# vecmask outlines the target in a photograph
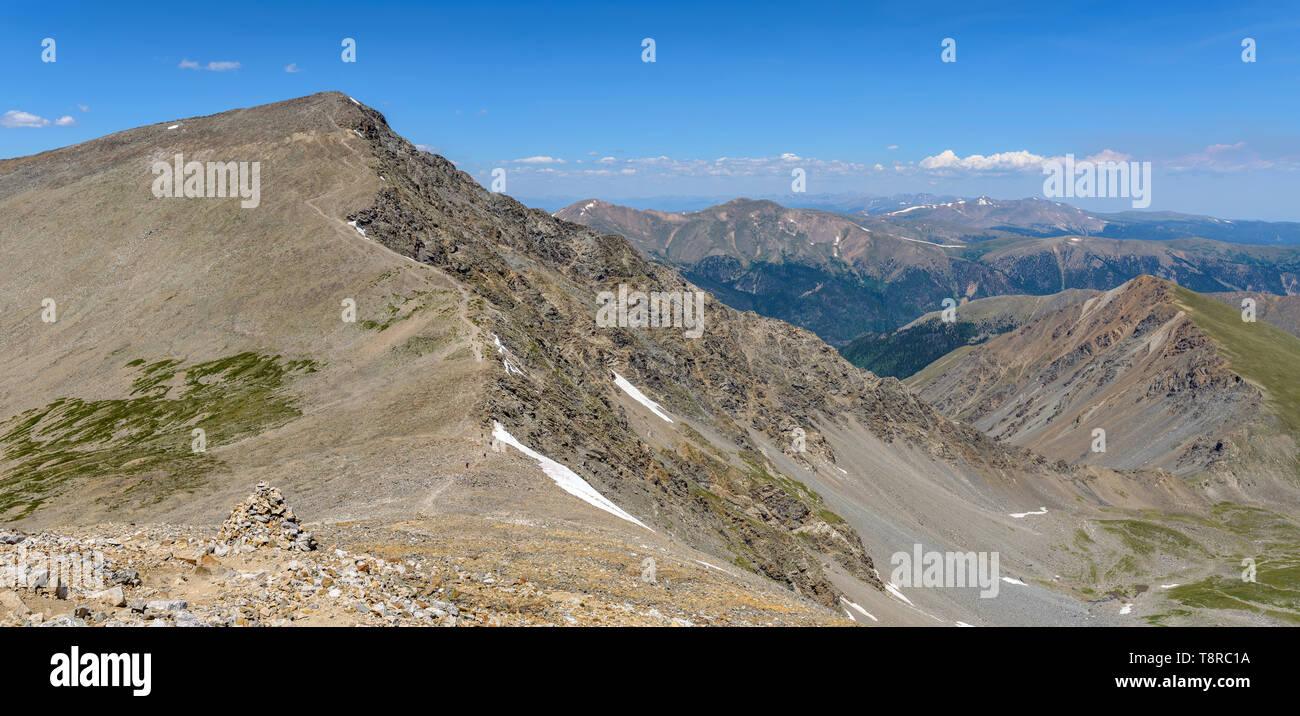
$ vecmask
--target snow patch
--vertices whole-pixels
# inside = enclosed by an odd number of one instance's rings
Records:
[[[561,489],[598,508],[653,532],[649,527],[604,497],[582,478],[567,467],[525,446],[507,432],[499,422],[494,421],[493,438],[514,447],[527,456],[537,461],[543,472],[553,480]]]
[[[955,624],[959,627],[972,627],[974,626],[961,621],[956,621]]]
[[[359,227],[356,220],[348,222],[348,225],[352,227],[364,238],[366,237],[366,232],[364,228]]]
[[[1130,613],[1134,604],[1129,603],[1124,605],[1121,609],[1119,613],[1121,615],[1126,615]]]
[[[178,124],[167,127],[168,130],[173,130],[179,128],[179,127],[180,125]]]
[[[887,591],[892,595],[910,605],[912,605],[912,603],[896,586],[891,583],[886,583],[885,586]]]
[[[617,386],[632,398],[662,419],[670,423],[674,422],[666,413],[660,405],[646,396],[638,389],[616,372],[613,372],[614,380]]]
[[[904,209],[888,212],[888,215],[898,215],[907,213],[915,210],[929,208],[934,208],[930,205],[916,205]]]
[[[513,374],[522,376],[525,374],[513,365],[510,360],[510,354],[505,348],[497,336],[494,333],[493,338],[494,343],[497,348],[499,355],[502,355],[503,362],[507,375]]]
[[[1047,514],[1048,510],[1044,507],[1040,507],[1038,511],[1032,511],[1020,513],[1010,513],[1010,516],[1017,519],[1022,519],[1027,516],[1032,515],[1040,515]]]
[[[1029,586],[1025,583],[1017,579],[1009,577],[1002,577],[1001,580],[1006,583],[1022,586]]]
[[[879,620],[864,609],[859,605],[841,596],[840,600],[858,612],[866,616],[872,620],[878,622]],[[853,621],[858,621],[855,617]],[[850,612],[850,618],[853,618]]]
[[[891,238],[943,248],[964,248],[963,244],[940,244],[928,241],[890,234]],[[866,232],[871,232],[871,230],[856,224],[853,225]],[[911,207],[914,208],[922,208],[920,207]],[[899,212],[890,212],[893,213],[901,213]]]

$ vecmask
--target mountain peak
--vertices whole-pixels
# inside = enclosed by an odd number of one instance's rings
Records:
[[[1118,295],[1122,295],[1140,300],[1146,300],[1152,303],[1168,301],[1173,298],[1176,285],[1169,281],[1150,274],[1140,274],[1117,287],[1111,291]]]

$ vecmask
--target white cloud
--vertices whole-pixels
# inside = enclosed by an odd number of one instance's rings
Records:
[[[925,157],[918,165],[923,169],[942,172],[965,171],[979,173],[988,173],[1036,170],[1050,159],[1023,150],[993,154],[988,156],[973,154],[963,158],[951,150],[946,150],[937,155]]]
[[[998,153],[989,155],[972,154],[963,158],[950,149],[939,154],[923,158],[919,163],[920,168],[936,174],[949,175],[961,173],[974,174],[1003,174],[1019,172],[1037,172],[1048,162],[1064,162],[1064,156],[1049,157],[1038,155],[1025,150]],[[1107,148],[1094,154],[1075,160],[1079,162],[1118,162],[1132,160],[1132,155]]]
[[[598,163],[607,164],[613,163],[617,160],[612,156],[606,156],[598,160]]]
[[[210,62],[206,65],[202,65],[198,62],[187,60],[182,60],[177,67],[181,69],[204,70],[218,72],[236,70],[242,67],[241,63],[233,61],[216,61]]]
[[[886,147],[887,150],[896,150],[900,147],[897,144],[893,144]]]
[[[89,105],[79,104],[77,106],[80,111],[84,113],[90,111]]]
[[[64,116],[52,121],[48,119],[27,112],[16,110],[9,110],[0,116],[0,127],[9,128],[37,128],[51,126],[72,126],[76,124],[76,120],[70,116]]]
[[[288,64],[283,70],[288,73],[298,73],[302,71],[295,62]]]
[[[544,165],[547,164],[564,164],[565,160],[548,156],[534,156],[532,157],[521,158],[513,160],[515,163]]]

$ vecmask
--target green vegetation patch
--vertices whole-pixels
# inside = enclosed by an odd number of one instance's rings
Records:
[[[1149,555],[1158,551],[1175,552],[1183,552],[1194,548],[1204,553],[1205,549],[1183,533],[1171,528],[1153,523],[1137,520],[1104,520],[1097,523],[1104,529],[1116,535],[1130,552],[1140,555]]]
[[[34,408],[0,423],[0,458],[6,467],[0,475],[0,516],[11,521],[28,515],[61,490],[82,481],[120,481],[126,486],[115,495],[121,500],[156,501],[177,490],[192,488],[220,462],[206,453],[192,451],[193,429],[202,428],[208,449],[233,443],[286,423],[301,415],[294,398],[283,390],[291,377],[317,371],[318,363],[247,352],[184,367],[180,360],[166,359],[150,363],[131,361],[138,373],[126,398],[87,401],[76,398],[61,398],[41,408]]]
[[[435,330],[431,333],[412,336],[401,344],[391,349],[394,354],[401,357],[420,357],[434,353],[451,344],[458,336],[458,331],[453,327],[445,330]]]
[[[1280,611],[1290,614],[1285,618],[1293,621],[1300,618],[1300,591],[1277,586],[1260,581],[1251,582],[1232,577],[1214,576],[1196,583],[1183,585],[1169,589],[1168,597],[1186,606],[1198,608],[1232,609],[1271,613],[1276,617]]]
[[[802,483],[779,473],[774,475],[766,470],[765,461],[762,455],[756,452],[746,450],[739,453],[739,457],[746,465],[745,474],[756,484],[773,484],[780,488],[793,498],[804,503],[813,511],[817,511],[821,507],[822,501],[820,496]]]
[[[410,318],[429,306],[428,299],[436,293],[445,293],[445,291],[420,291],[416,290],[412,295],[390,294],[390,301],[386,303],[381,315],[378,319],[364,319],[357,322],[364,329],[382,332],[396,323]]]

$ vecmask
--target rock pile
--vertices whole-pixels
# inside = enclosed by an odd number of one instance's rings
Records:
[[[276,546],[282,549],[307,552],[317,549],[317,542],[313,536],[301,528],[298,518],[286,504],[280,491],[264,482],[259,482],[251,496],[236,507],[223,525],[218,536],[219,541],[237,548],[253,549],[266,546]]]

